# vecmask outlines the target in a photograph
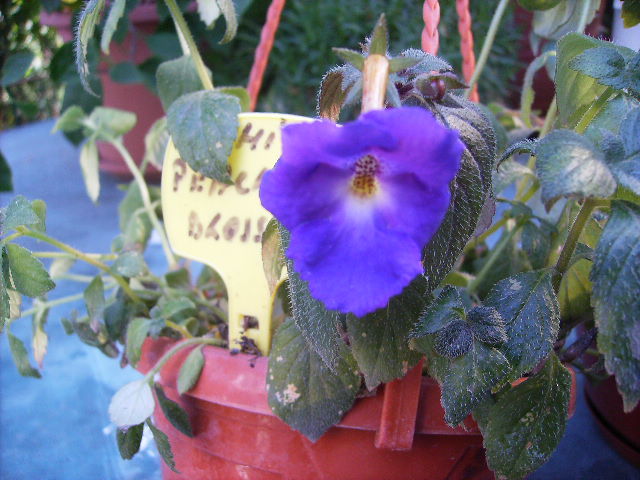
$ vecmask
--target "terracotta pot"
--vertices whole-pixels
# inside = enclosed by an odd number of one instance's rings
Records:
[[[144,40],[146,36],[154,31],[158,23],[155,3],[144,3],[137,6],[128,16],[134,27],[121,44],[112,41],[110,48],[110,55],[101,62],[98,73],[103,84],[103,106],[131,111],[137,115],[137,125],[124,136],[124,144],[138,164],[141,162],[145,151],[144,138],[151,125],[164,114],[162,106],[157,96],[141,83],[125,84],[115,82],[109,77],[108,65],[125,61],[140,64],[150,57],[151,53]],[[100,166],[102,170],[126,178],[130,178],[129,171],[116,150],[108,144],[99,141],[99,149],[101,160]],[[57,29],[65,42],[72,40],[73,36],[71,12],[59,12],[49,13],[42,11],[40,19],[41,23]],[[149,177],[159,179],[159,171],[149,169]]]
[[[253,357],[244,354],[232,355],[225,349],[205,347],[205,366],[199,382],[187,395],[179,396],[175,388],[179,369],[190,349],[185,349],[171,359],[161,371],[161,383],[166,394],[185,408],[191,417],[195,438],[189,438],[174,429],[158,409],[155,414],[156,422],[169,435],[180,476],[163,466],[164,480],[247,479],[251,480],[376,479],[482,480],[495,478],[486,466],[481,436],[473,422],[468,419],[468,430],[451,428],[443,422],[444,413],[440,404],[440,390],[436,382],[429,378],[423,378],[413,448],[409,451],[393,451],[377,449],[374,442],[382,411],[383,395],[360,399],[337,426],[333,427],[314,444],[273,415],[268,405],[265,383],[268,359],[263,357],[252,362]],[[144,372],[149,370],[173,342],[167,339],[149,340],[145,342],[139,369]]]

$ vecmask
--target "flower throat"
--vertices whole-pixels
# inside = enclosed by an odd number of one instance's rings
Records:
[[[354,195],[363,198],[367,198],[372,196],[377,192],[378,186],[376,176],[379,172],[380,168],[380,164],[377,158],[371,155],[366,155],[357,160],[354,167],[354,175],[351,184],[351,190]]]

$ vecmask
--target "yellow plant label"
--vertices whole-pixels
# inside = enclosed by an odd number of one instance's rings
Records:
[[[207,264],[216,270],[225,282],[228,294],[229,348],[238,350],[243,335],[253,339],[262,353],[268,354],[272,334],[271,319],[271,296],[263,268],[261,236],[271,216],[261,205],[259,198],[260,182],[265,172],[273,167],[281,154],[281,127],[286,124],[312,120],[305,117],[267,113],[241,113],[239,117],[239,133],[229,160],[234,185],[223,184],[193,171],[180,156],[173,143],[169,142],[165,155],[162,174],[162,204],[164,221],[172,248],[178,255]]]

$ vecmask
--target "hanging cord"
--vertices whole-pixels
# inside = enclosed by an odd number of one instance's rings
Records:
[[[286,0],[273,0],[268,10],[266,20],[261,33],[260,42],[255,52],[254,61],[249,77],[248,90],[250,98],[250,111],[254,111],[257,103],[258,94],[259,94],[270,53],[272,49],[276,32],[278,28],[282,11],[285,5]]]
[[[469,8],[469,0],[456,0],[456,7],[458,15],[458,28],[461,39],[460,47],[463,61],[462,68],[465,81],[469,82],[473,75],[475,68],[474,39],[473,38],[471,14]],[[469,97],[473,102],[479,102],[479,97],[476,83],[473,87]]]
[[[423,51],[435,55],[437,54],[439,47],[439,38],[438,27],[440,20],[440,6],[438,0],[425,0],[423,7],[423,19],[425,25],[421,37]]]

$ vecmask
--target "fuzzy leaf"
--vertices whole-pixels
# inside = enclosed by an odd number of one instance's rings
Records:
[[[551,233],[548,228],[544,229],[529,221],[522,227],[521,236],[522,248],[526,253],[533,269],[540,269],[545,267],[551,248]]]
[[[345,77],[344,68],[339,67],[329,71],[325,75],[322,80],[320,89],[318,96],[317,110],[320,117],[329,119],[335,122],[338,120],[341,108],[345,101],[349,86],[346,90],[343,85],[344,75]]]
[[[77,68],[83,88],[88,92],[96,95],[91,88],[88,77],[89,75],[89,66],[87,58],[88,45],[93,36],[96,26],[100,20],[101,14],[105,4],[105,0],[88,0],[81,12],[76,33],[75,43],[76,61]]]
[[[567,419],[571,387],[571,375],[562,365],[555,354],[552,354],[541,371],[500,396],[497,402],[482,413],[485,418],[477,419],[483,434],[488,466],[497,473],[497,478],[521,479],[545,463],[555,450],[563,435]]]
[[[552,270],[538,270],[517,274],[500,281],[492,288],[484,302],[485,306],[494,308],[504,318],[508,341],[502,345],[501,350],[511,365],[510,381],[516,380],[523,374],[532,370],[551,350],[556,339],[559,326],[559,306],[551,284]]]
[[[147,269],[144,259],[140,253],[132,251],[128,252],[125,252],[119,255],[115,262],[113,263],[112,268],[116,273],[125,277],[135,277],[144,273]]]
[[[193,437],[193,432],[191,422],[187,413],[179,404],[167,397],[160,385],[156,383],[154,386],[156,397],[164,415],[174,427],[182,433],[190,437]]]
[[[199,91],[203,89],[202,83],[198,75],[195,64],[191,56],[186,55],[179,58],[167,61],[160,64],[157,70],[156,75],[158,94],[162,103],[164,110],[167,111],[173,102],[180,97],[186,94]]]
[[[468,312],[467,319],[471,327],[474,337],[478,340],[491,346],[498,346],[506,342],[508,339],[504,320],[498,311],[493,308],[484,306],[477,306]]]
[[[248,92],[246,88],[238,86],[228,86],[226,87],[220,87],[215,89],[215,91],[225,94],[231,95],[237,97],[240,103],[242,112],[250,112],[250,104],[251,100]]]
[[[142,423],[153,414],[155,403],[152,391],[145,378],[128,383],[117,391],[111,400],[109,407],[109,415],[112,422],[119,428],[124,428],[134,426]]]
[[[241,110],[239,101],[237,97],[213,91],[200,91],[184,95],[172,103],[167,114],[169,131],[181,156],[189,165],[194,170],[206,176],[225,183],[230,183],[228,159],[237,136],[238,124],[237,116]]]
[[[576,196],[580,198],[591,197],[598,197],[607,198],[615,192],[616,184],[614,177],[605,162],[603,153],[585,137],[569,130],[555,130],[541,140],[536,147],[536,171],[540,180],[542,189],[542,199],[548,211],[560,197]]]
[[[445,327],[439,330],[435,335],[434,348],[436,352],[442,356],[453,359],[467,353],[473,347],[473,333],[470,326],[466,321],[457,319],[450,323]]]
[[[88,285],[83,294],[84,299],[89,317],[89,320],[92,325],[97,325],[102,323],[104,316],[105,304],[104,289],[104,285],[101,277],[99,275],[94,277],[90,284]]]
[[[320,357],[313,351],[292,320],[289,319],[283,323],[275,334],[269,359],[268,382],[268,401],[273,412],[290,426],[299,431],[314,442],[319,438],[332,426],[337,423],[353,404],[360,385],[360,378],[357,372],[355,362],[344,346],[341,356],[336,363],[335,372],[330,371]]]
[[[607,161],[609,166],[620,185],[630,190],[640,196],[640,108],[635,108],[628,113],[622,122],[620,128],[620,138],[608,136],[604,140],[609,140],[608,144],[609,148]]]
[[[139,451],[143,433],[144,423],[126,428],[119,428],[116,432],[118,449],[122,459],[129,460]]]
[[[32,227],[39,224],[41,220],[40,218],[33,208],[32,203],[27,200],[24,196],[18,195],[12,199],[4,211],[3,223],[1,225],[3,233],[6,233],[20,226]]]
[[[596,325],[598,329],[598,347],[605,357],[605,366],[608,372],[615,375],[616,381],[623,398],[625,411],[629,412],[637,405],[640,398],[640,320],[637,313],[640,309],[640,279],[638,275],[640,268],[640,207],[624,201],[613,201],[612,212],[596,249],[594,262],[591,273],[593,288],[592,300],[594,305]]]
[[[126,351],[127,357],[131,365],[136,366],[140,358],[142,345],[148,334],[151,327],[151,321],[146,318],[135,318],[128,324],[126,339]]]
[[[618,90],[628,89],[633,92],[640,93],[640,69],[638,69],[638,60],[640,57],[636,53],[636,59],[632,58],[627,61],[623,55],[615,48],[611,47],[597,47],[586,50],[581,54],[573,59],[569,64],[570,68],[574,70],[582,73],[597,80],[600,85],[610,86]]]
[[[357,69],[363,71],[365,58],[361,53],[354,50],[347,49],[343,48],[332,48],[333,52],[342,60],[347,63],[348,63]]]
[[[109,53],[109,46],[118,26],[118,24],[124,13],[126,4],[126,0],[113,0],[111,4],[107,18],[104,25],[100,45],[103,52],[108,55]]]
[[[43,264],[26,249],[16,244],[7,244],[6,249],[8,256],[8,264],[15,289],[22,294],[32,298],[39,297],[55,287],[55,283],[51,279]]]
[[[109,142],[117,139],[129,132],[136,124],[137,118],[134,113],[118,109],[106,107],[96,107],[91,113],[85,125],[90,126],[98,140],[103,140]]]
[[[204,363],[204,356],[202,352],[202,346],[193,349],[187,357],[181,367],[177,381],[177,389],[180,394],[183,394],[194,387],[200,377]]]
[[[23,376],[36,378],[40,378],[41,376],[40,372],[31,365],[28,358],[28,354],[25,346],[23,342],[8,331],[7,332],[7,336],[9,343],[11,354],[19,373]]]
[[[370,38],[368,54],[386,55],[388,47],[388,30],[386,18],[383,13],[379,18]]]
[[[416,338],[435,333],[440,329],[444,328],[452,322],[461,318],[460,312],[464,309],[458,289],[449,285],[445,285],[437,299],[430,303],[427,309],[420,317],[416,325],[411,334],[411,337]]]

